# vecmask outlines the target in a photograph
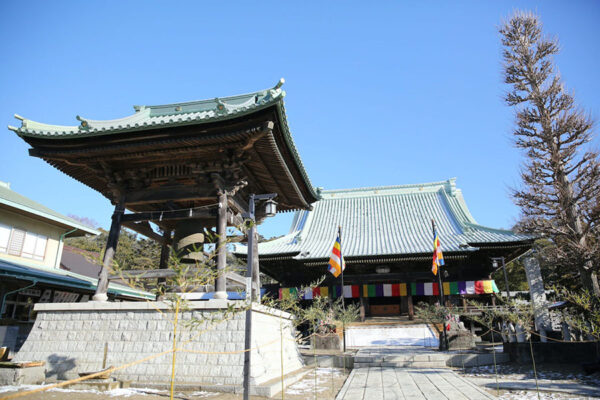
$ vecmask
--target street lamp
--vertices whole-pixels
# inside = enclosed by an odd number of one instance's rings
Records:
[[[501,266],[503,270],[505,281],[506,296],[508,301],[510,296],[509,291],[509,286],[507,274],[504,257],[497,257],[491,259],[492,261],[492,266],[495,271],[499,268],[499,262],[501,262]]]
[[[265,213],[267,217],[272,217],[276,215],[277,202],[276,202],[271,198],[267,200],[265,204]]]
[[[253,260],[254,256],[254,239],[256,227],[255,205],[256,201],[266,200],[265,209],[265,215],[270,217],[276,215],[276,207],[277,203],[273,200],[277,195],[276,193],[264,194],[259,195],[251,194],[249,198],[248,213],[242,215],[250,221],[250,227],[248,231],[247,256],[246,287],[246,298],[249,302],[245,317],[245,344],[243,376],[243,400],[249,400],[249,391],[251,356],[251,342],[252,320],[252,301],[255,300],[252,295]],[[256,298],[260,301],[260,286]]]

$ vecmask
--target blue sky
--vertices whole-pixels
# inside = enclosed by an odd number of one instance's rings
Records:
[[[590,1],[544,1],[360,2],[344,1],[316,2],[263,1],[259,2],[57,1],[1,1],[0,50],[0,125],[19,125],[14,113],[42,122],[75,125],[77,114],[93,119],[114,119],[133,113],[133,104],[160,104],[226,96],[269,88],[284,76],[288,119],[294,138],[313,185],[332,189],[429,182],[455,177],[475,218],[485,226],[511,228],[519,213],[510,200],[509,188],[519,184],[519,165],[523,157],[511,144],[512,111],[501,98],[506,89],[501,76],[501,50],[497,28],[502,19],[518,8],[536,11],[542,17],[546,33],[559,38],[563,50],[556,60],[567,87],[575,93],[577,102],[597,120],[600,115],[600,45],[600,2]],[[27,154],[28,145],[7,129],[1,135],[0,180],[11,182],[13,189],[60,212],[92,218],[107,229],[113,208],[104,197]],[[286,233],[292,216],[285,213],[264,223],[260,232],[267,237]],[[598,136],[592,146],[599,147]]]

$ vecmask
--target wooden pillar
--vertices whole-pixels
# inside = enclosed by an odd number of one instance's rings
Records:
[[[217,272],[214,299],[227,299],[225,270],[226,268],[227,246],[227,212],[228,208],[227,193],[222,187],[218,192],[218,202],[217,237]]]
[[[252,301],[259,301],[260,297],[260,291],[261,285],[260,278],[259,261],[258,244],[259,238],[257,229],[253,229],[254,236],[253,240],[252,265]]]
[[[161,246],[161,251],[159,265],[159,269],[167,269],[170,256],[170,248],[169,243],[171,239],[172,233],[170,230],[165,230],[163,233],[163,242]],[[164,285],[166,281],[166,278],[158,278],[158,285]]]
[[[360,322],[365,322],[365,320],[367,313],[365,309],[365,299],[363,295],[363,286],[364,285],[360,284],[357,286],[361,289],[359,289],[360,299]]]
[[[401,296],[400,299],[400,314],[403,315],[405,314],[408,315],[408,300],[407,296]]]
[[[112,216],[112,221],[107,240],[106,249],[104,255],[102,268],[99,277],[96,291],[93,297],[93,301],[107,301],[108,297],[107,295],[109,280],[108,282],[108,277],[117,247],[121,225],[121,217],[123,216],[125,207],[122,201],[115,206],[115,210]]]
[[[412,292],[409,292],[407,296],[408,304],[408,312],[409,320],[413,320],[414,318],[414,308],[413,303]],[[410,287],[407,289],[410,290]]]

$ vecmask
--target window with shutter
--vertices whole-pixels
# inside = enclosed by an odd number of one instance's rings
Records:
[[[8,248],[8,254],[20,256],[22,250],[25,237],[25,231],[17,229],[13,229],[12,232]]]

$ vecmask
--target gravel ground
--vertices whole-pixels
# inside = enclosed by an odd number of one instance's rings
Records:
[[[127,389],[120,389],[104,392],[100,392],[93,390],[75,390],[59,388],[24,396],[23,400],[43,400],[47,399],[68,400],[116,400],[120,399],[137,400],[164,400],[169,398],[169,392],[164,390],[142,389],[131,388]],[[348,374],[339,369],[325,368],[317,368],[316,373],[316,396],[320,399],[333,399],[343,384]],[[285,399],[294,400],[303,400],[315,397],[315,372],[311,371],[301,380],[285,389]],[[242,399],[242,394],[233,394],[201,391],[191,392],[181,392],[176,390],[174,397],[179,400],[199,400],[203,399],[218,400],[225,400]],[[19,387],[9,386],[0,387],[0,400],[7,395],[34,389],[41,387],[37,385],[28,385]],[[262,397],[251,396],[253,400],[266,399]],[[275,399],[280,396],[276,394]]]
[[[575,365],[547,364],[537,366],[537,378],[548,380],[566,380],[596,386],[600,386],[600,376],[597,374],[585,375],[580,367]],[[520,379],[535,379],[532,366],[517,365],[509,364],[498,364],[497,369],[499,379],[509,379],[513,380]],[[485,366],[462,369],[457,369],[457,372],[467,377],[478,377],[495,378],[494,365]]]
[[[537,392],[533,391],[523,391],[505,392],[501,391],[501,396],[498,398],[501,400],[538,400]],[[579,400],[598,399],[591,397],[584,397],[576,396],[568,394],[560,393],[550,393],[540,392],[539,400]]]
[[[549,364],[537,366],[537,377],[539,381],[562,382],[600,387],[600,375],[596,374],[590,375],[585,375],[579,366],[569,365]],[[501,364],[497,366],[499,381],[525,382],[535,382],[535,378],[532,366],[528,366],[508,364]],[[483,366],[456,370],[460,374],[468,378],[483,378],[491,380],[495,380],[494,366]],[[528,400],[538,400],[538,392],[530,390],[516,390],[512,391],[500,390],[499,400],[515,400],[519,399]],[[558,399],[562,400],[571,399],[600,399],[599,397],[589,397],[561,392],[550,392],[540,391],[539,400],[545,400]],[[496,394],[496,390],[492,390],[488,389],[491,393]],[[473,379],[474,384],[478,379]]]

